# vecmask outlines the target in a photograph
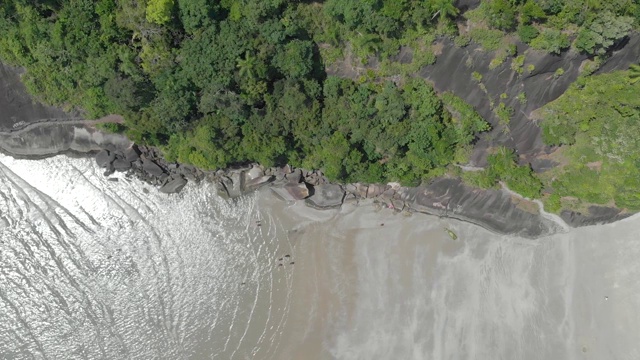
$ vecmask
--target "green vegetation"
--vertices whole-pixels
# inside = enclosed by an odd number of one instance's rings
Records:
[[[453,19],[459,12],[452,0],[357,1],[329,0],[322,3],[274,0],[147,0],[63,0],[55,1],[0,1],[0,59],[27,68],[25,81],[29,89],[50,104],[82,108],[89,117],[97,118],[110,113],[124,114],[127,134],[135,141],[160,146],[168,158],[211,169],[248,161],[258,161],[265,165],[287,162],[311,168],[323,168],[330,178],[376,182],[389,179],[413,184],[447,165],[465,152],[477,132],[487,129],[487,124],[447,96],[454,118],[430,86],[422,80],[400,79],[400,85],[379,81],[379,73],[368,72],[356,82],[325,76],[323,55],[339,56],[348,52],[360,59],[377,54],[383,61],[396,54],[402,44],[415,49],[412,63],[397,68],[389,65],[392,75],[413,73],[436,60],[431,48],[437,33],[451,33]],[[121,124],[99,125],[108,131],[122,131]]]
[[[622,208],[640,211],[640,143],[637,138],[640,128],[640,99],[637,95],[640,89],[639,85],[629,83],[629,72],[618,72],[585,78],[571,86],[565,94],[542,109],[543,120],[542,125],[544,141],[550,145],[569,145],[562,154],[567,158],[568,165],[554,170],[547,181],[557,195],[564,197],[575,197],[585,202],[599,204],[614,204]]]
[[[525,57],[524,55],[519,55],[513,59],[511,65],[511,69],[515,71],[519,74],[521,74],[524,72],[523,65],[524,67]]]
[[[471,24],[470,37],[487,50],[497,50],[510,34],[516,33],[522,42],[529,44],[534,48],[552,53],[560,53],[571,45],[570,39],[575,39],[573,45],[577,50],[590,55],[602,55],[623,39],[633,27],[637,27],[640,17],[640,4],[634,1],[620,0],[607,1],[601,0],[485,0],[475,9],[464,14]]]
[[[513,151],[502,147],[496,152],[488,157],[488,165],[485,170],[464,172],[462,175],[463,180],[470,185],[482,188],[489,188],[496,187],[499,181],[505,183],[509,189],[518,193],[523,196],[531,199],[540,197],[543,185],[539,178],[534,174],[530,166],[522,166],[517,164],[516,157]]]
[[[509,125],[511,117],[513,116],[513,112],[514,112],[513,108],[507,106],[502,102],[500,102],[498,106],[494,110],[495,113],[499,120],[501,124],[505,126]]]
[[[435,61],[439,48],[438,36],[455,37],[458,47],[473,41],[494,54],[492,69],[515,57],[510,66],[519,73],[524,73],[524,56],[516,56],[516,37],[536,48],[556,54],[570,47],[596,57],[583,65],[582,75],[593,73],[607,53],[638,25],[640,6],[628,0],[484,0],[479,7],[462,15],[453,0],[327,0],[322,2],[271,0],[53,0],[43,1],[0,1],[0,57],[2,61],[27,68],[24,80],[29,90],[51,105],[82,109],[88,117],[98,118],[111,113],[124,115],[127,134],[135,141],[160,146],[169,158],[211,169],[254,160],[267,165],[287,162],[310,168],[323,168],[330,178],[374,182],[394,179],[411,185],[443,171],[447,165],[464,159],[476,134],[489,127],[465,102],[448,93],[438,96],[429,84],[409,76]],[[596,177],[592,166],[570,168],[552,186],[566,196],[586,195],[589,199],[635,207],[638,196],[613,189],[613,185],[635,189],[637,150],[630,136],[635,129],[636,104],[625,97],[616,103],[615,96],[628,96],[640,70],[632,68],[636,76],[616,78],[582,78],[566,96],[574,101],[578,115],[563,111],[570,107],[561,100],[549,107],[543,126],[545,139],[554,144],[572,144],[571,157],[603,162]],[[470,176],[480,185],[494,186],[497,180],[522,193],[538,197],[540,188],[530,168],[518,166],[512,153],[502,150],[491,156],[488,171]],[[327,76],[325,66],[344,57],[357,70],[354,81]],[[503,124],[508,124],[514,110],[500,102],[496,107],[490,98],[491,106]],[[393,60],[403,45],[414,50],[410,64],[399,64]],[[363,72],[359,67],[373,57],[379,57],[378,66]],[[600,100],[594,114],[584,113],[591,98]],[[123,131],[122,125],[99,125],[109,131]],[[599,192],[590,195],[575,189],[590,186]],[[472,75],[486,93],[480,73]],[[610,180],[607,174],[629,172]],[[627,130],[622,136],[611,135],[619,129]],[[468,19],[464,27],[453,21]],[[610,183],[588,183],[604,178]]]

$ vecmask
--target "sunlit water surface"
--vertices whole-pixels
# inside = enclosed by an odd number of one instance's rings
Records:
[[[89,159],[52,158],[38,161],[16,160],[0,155],[0,359],[14,359],[640,359],[640,217],[610,225],[586,228],[536,241],[496,235],[469,224],[417,214],[408,217],[367,203],[330,211],[313,211],[300,204],[285,204],[267,190],[233,200],[219,199],[212,184],[190,184],[178,195],[164,195],[134,179],[107,180]],[[442,229],[447,226],[459,235],[453,242]]]

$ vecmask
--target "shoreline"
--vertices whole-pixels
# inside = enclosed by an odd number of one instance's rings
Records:
[[[412,188],[403,187],[398,184],[342,184],[330,182],[319,170],[310,171],[289,166],[265,168],[258,164],[215,171],[206,171],[187,165],[166,162],[158,149],[137,145],[127,139],[124,135],[103,133],[92,126],[93,121],[73,122],[73,124],[55,123],[39,123],[17,132],[0,134],[0,152],[16,158],[36,160],[57,155],[94,158],[100,168],[106,169],[104,175],[108,176],[117,171],[136,177],[155,187],[161,192],[169,194],[178,192],[189,182],[211,181],[216,184],[220,196],[234,198],[268,185],[279,198],[287,202],[302,201],[308,206],[318,209],[333,209],[341,207],[343,203],[352,203],[368,199],[399,212],[420,213],[451,218],[477,225],[499,234],[513,234],[532,239],[555,234],[561,226],[541,216],[533,202],[525,200],[513,201],[512,195],[502,190],[485,190],[468,187],[457,178],[436,178],[426,185]]]
[[[584,226],[611,223],[633,215],[607,208],[595,209],[595,214],[584,214],[564,210],[559,217],[565,224],[542,213],[539,204],[529,199],[519,198],[505,189],[482,189],[469,187],[458,178],[441,177],[433,179],[426,185],[415,187],[403,187],[398,184],[348,184],[332,183],[318,170],[297,169],[289,166],[265,168],[257,164],[214,171],[205,171],[189,165],[166,162],[157,148],[136,145],[124,135],[104,133],[93,126],[98,120],[71,120],[54,122],[39,122],[16,131],[0,132],[0,152],[15,158],[36,160],[58,155],[93,158],[108,176],[116,171],[137,177],[167,194],[179,192],[189,181],[198,182],[205,180],[215,182],[220,196],[234,198],[268,185],[276,195],[285,201],[304,201],[306,205],[319,209],[335,209],[347,203],[370,199],[399,212],[421,213],[455,219],[476,225],[500,235],[514,235],[535,239],[558,233],[568,225],[573,228]]]

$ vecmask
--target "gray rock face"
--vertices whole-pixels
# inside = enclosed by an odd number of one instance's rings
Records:
[[[160,187],[159,191],[165,193],[177,193],[181,191],[187,183],[187,180],[180,176],[174,178],[172,178],[168,181],[162,186]]]
[[[302,181],[302,170],[297,168],[290,173],[285,175],[285,178],[291,183],[298,183]]]
[[[264,173],[261,168],[260,168],[256,166],[253,167],[245,173],[245,181],[249,181],[263,176],[265,174]]]
[[[245,191],[253,191],[271,182],[275,179],[275,176],[262,176],[245,182]]]
[[[115,154],[111,154],[108,150],[102,150],[96,155],[95,160],[96,162],[99,167],[104,168],[108,167],[111,162],[115,160]]]
[[[232,187],[227,189],[231,197],[236,197],[241,196],[244,190],[244,171],[235,171],[230,174],[230,178],[232,182]]]
[[[164,173],[163,169],[154,162],[151,160],[145,159],[144,158],[142,167],[144,171],[145,171],[151,175],[159,177],[160,176]]]
[[[112,164],[115,170],[118,171],[124,171],[128,170],[132,167],[131,162],[130,162],[123,158],[118,157],[114,160]]]
[[[282,187],[272,187],[272,190],[281,198],[286,201],[290,201],[303,200],[309,196],[309,190],[304,183],[300,183],[296,184],[287,184]]]
[[[60,119],[75,118],[79,114],[70,114],[66,113],[60,109],[42,104],[30,96],[20,76],[25,71],[19,68],[15,68],[0,63],[0,109],[2,109],[0,115],[0,131],[9,131],[30,123],[41,121],[45,119]]]
[[[565,210],[561,212],[560,216],[566,223],[573,227],[577,227],[602,224],[623,219],[631,215],[628,213],[622,213],[620,209],[610,207],[598,206],[590,206],[588,210],[588,214],[584,214],[577,212]]]
[[[368,186],[368,187],[366,195],[367,198],[372,198],[376,197],[380,195],[385,191],[385,187],[382,185],[376,184],[372,184]]]
[[[341,186],[336,184],[322,184],[314,187],[313,191],[313,195],[306,199],[307,204],[313,207],[320,209],[326,209],[340,207],[342,204],[345,196],[345,192]]]
[[[124,156],[126,160],[132,163],[139,159],[140,157],[140,152],[137,146],[133,144],[133,146],[129,148],[124,151]]]
[[[504,191],[475,189],[466,186],[458,179],[442,178],[434,181],[426,187],[406,188],[402,189],[406,198],[407,206],[416,211],[455,218],[471,222],[500,233],[517,234],[524,237],[533,238],[553,233],[558,229],[556,224],[544,218],[533,208],[529,211],[525,211],[523,207],[513,201],[511,195]]]

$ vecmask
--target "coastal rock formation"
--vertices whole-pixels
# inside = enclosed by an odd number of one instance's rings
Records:
[[[590,206],[588,209],[588,214],[584,214],[579,212],[563,210],[560,215],[567,224],[573,227],[577,227],[603,224],[623,219],[630,216],[630,213],[624,213],[619,209],[610,207],[598,206]]]
[[[273,191],[279,196],[286,201],[290,201],[303,200],[309,196],[309,189],[305,183],[289,183],[282,187],[272,187]]]
[[[342,204],[345,196],[345,192],[341,186],[337,184],[322,184],[314,187],[313,190],[313,195],[306,199],[306,203],[311,206],[315,208],[322,209],[326,209],[340,207]]]
[[[185,179],[181,176],[176,176],[178,177],[170,177],[166,183],[159,188],[159,191],[165,193],[176,193],[181,191],[187,183],[187,180]]]
[[[552,234],[558,230],[557,224],[541,216],[536,204],[522,200],[514,201],[511,194],[502,190],[485,190],[473,188],[464,185],[460,179],[452,178],[439,178],[428,185],[415,188],[403,188],[400,193],[402,198],[409,208],[415,211],[441,216],[446,216],[474,223],[499,233],[516,234],[525,237],[532,238]]]

